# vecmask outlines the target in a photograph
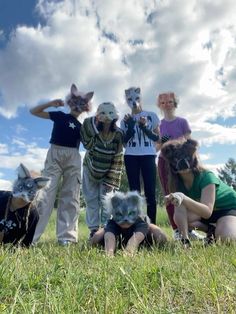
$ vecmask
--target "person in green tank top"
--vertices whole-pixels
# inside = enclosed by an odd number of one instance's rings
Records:
[[[207,233],[206,243],[210,243],[214,240],[236,240],[236,192],[229,186],[222,181],[212,172],[200,165],[197,153],[198,147],[198,141],[191,139],[181,139],[169,141],[163,145],[161,151],[163,156],[167,162],[168,166],[168,179],[169,189],[171,193],[165,197],[166,202],[174,205],[175,209],[174,220],[180,232],[184,246],[187,247],[191,246],[188,236],[189,228],[198,229]]]

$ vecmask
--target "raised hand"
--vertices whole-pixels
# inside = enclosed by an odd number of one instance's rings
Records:
[[[169,141],[171,137],[168,135],[163,135],[161,138],[161,142],[162,144],[168,141],[168,139]]]
[[[59,107],[64,106],[64,102],[60,99],[56,99],[52,101],[51,100],[50,105],[51,107],[55,107],[55,108]]]

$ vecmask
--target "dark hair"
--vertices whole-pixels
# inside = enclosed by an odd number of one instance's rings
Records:
[[[114,132],[116,131],[117,127],[116,125],[117,119],[113,119],[110,125],[109,131]],[[104,126],[104,123],[102,122],[98,122],[97,128],[99,132],[103,130]]]

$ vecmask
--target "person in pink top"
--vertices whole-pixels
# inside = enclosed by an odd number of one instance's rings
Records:
[[[184,118],[176,116],[176,109],[178,104],[178,100],[174,92],[166,92],[158,95],[157,101],[157,105],[160,110],[163,113],[164,117],[161,121],[160,126],[160,136],[164,136],[169,138],[170,140],[184,138],[189,139],[191,134],[191,130],[188,121]],[[166,162],[163,157],[161,152],[158,159],[158,171],[164,195],[169,195],[168,184],[168,174]],[[179,232],[177,226],[174,221],[174,206],[171,204],[166,205],[166,209],[169,219],[169,221],[174,232],[174,239],[179,240],[180,238]],[[189,230],[189,237],[192,239],[196,239],[203,238],[194,230]]]

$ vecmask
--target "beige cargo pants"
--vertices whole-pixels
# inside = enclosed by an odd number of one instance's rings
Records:
[[[79,207],[80,188],[81,176],[81,158],[77,148],[73,148],[54,145],[51,145],[46,157],[45,166],[42,174],[50,178],[49,184],[39,192],[36,203],[39,214],[39,221],[36,228],[33,243],[37,242],[44,231],[47,225],[54,206],[57,194],[58,186],[62,186],[58,192],[59,196],[57,214],[56,232],[58,241],[62,241],[67,240],[73,242],[77,242]]]

